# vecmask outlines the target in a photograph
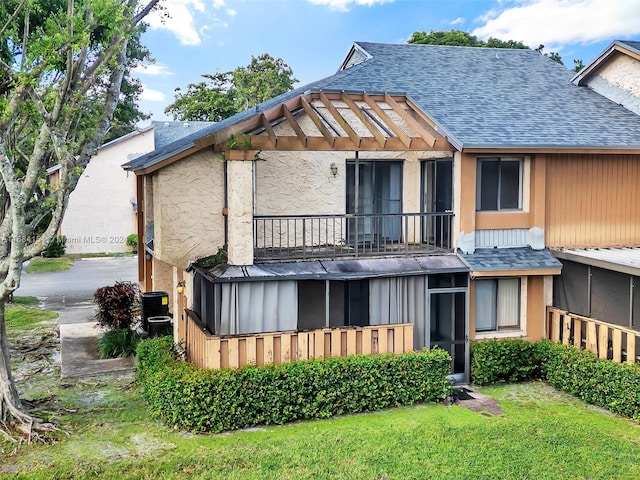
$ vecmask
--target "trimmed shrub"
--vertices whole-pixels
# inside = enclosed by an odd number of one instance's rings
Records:
[[[497,340],[499,339],[473,342],[471,346],[471,374],[472,382],[479,385],[508,382],[516,382],[529,379],[541,378],[540,366],[545,349],[541,343],[533,343],[519,339]]]
[[[593,352],[578,349],[573,346],[543,341],[531,343],[520,340],[491,340],[472,343],[472,381],[477,384],[487,384],[501,382],[512,382],[529,379],[540,378],[546,380],[554,387],[577,396],[585,402],[605,408],[612,412],[640,421],[640,364],[621,364],[608,360],[599,360]]]
[[[132,282],[120,281],[111,286],[102,287],[96,290],[94,294],[94,302],[98,305],[98,309],[96,313],[96,318],[100,326],[109,330],[124,330],[131,329],[134,324],[137,320],[137,315],[139,311],[138,288],[136,284]]]
[[[541,367],[547,381],[553,386],[577,396],[586,402],[605,408],[615,413],[640,421],[640,364],[621,364],[606,360],[597,359],[596,355],[589,351],[577,349],[571,346],[559,344],[554,344],[548,350],[548,357]]]
[[[130,249],[132,253],[136,253],[137,252],[138,244],[138,236],[136,233],[132,233],[127,236],[126,240],[126,244]]]
[[[49,243],[42,253],[42,256],[46,258],[59,258],[65,255],[66,247],[66,238],[63,236],[55,236]]]
[[[185,362],[175,360],[171,339],[167,337],[142,341],[138,347],[138,375],[153,416],[161,418],[168,424],[193,431],[219,432],[263,424],[282,424],[293,420],[327,418],[341,414],[365,412],[387,408],[441,400],[451,393],[451,386],[445,377],[450,373],[451,358],[447,352],[439,349],[398,355],[358,355],[320,360],[303,361],[259,367],[249,366],[239,369],[208,370],[197,368]]]
[[[108,358],[127,357],[135,354],[136,348],[140,338],[136,333],[128,329],[106,331],[97,341],[98,350],[100,357],[104,359]]]

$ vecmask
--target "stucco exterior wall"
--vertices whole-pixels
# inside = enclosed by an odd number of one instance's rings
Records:
[[[255,211],[257,215],[284,215],[343,214],[346,210],[346,164],[348,160],[354,160],[354,152],[264,152],[260,154],[266,161],[256,163],[256,176]],[[416,152],[395,151],[391,152],[361,152],[359,156],[360,161],[380,160],[403,160],[403,194],[402,199],[404,212],[419,212],[421,200],[421,161],[436,158],[452,158],[452,152]],[[335,163],[338,169],[335,178],[331,172],[331,163]]]
[[[120,141],[115,141],[102,148],[90,161],[81,176],[75,189],[71,194],[61,227],[61,232],[67,239],[66,252],[74,254],[110,252],[127,252],[126,239],[128,235],[137,231],[136,216],[132,203],[136,196],[135,187],[135,175],[122,169],[121,165],[134,157],[153,150],[154,146],[154,136],[152,128]]]
[[[182,269],[186,268],[190,260],[214,254],[224,243],[224,224],[222,212],[224,204],[223,164],[218,157],[207,149],[159,170],[153,177],[153,185],[154,253],[160,260]]]
[[[168,293],[169,297],[169,304],[170,312],[174,314],[174,299],[175,295],[174,280],[174,275],[172,266],[155,258],[153,260],[153,273],[152,282],[153,286],[152,291],[164,291]]]
[[[639,115],[640,115],[640,61],[630,57],[621,53],[617,53],[586,82],[587,86],[591,88],[600,94],[621,105]]]

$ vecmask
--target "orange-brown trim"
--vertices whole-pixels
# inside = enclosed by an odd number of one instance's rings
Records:
[[[562,269],[541,269],[539,270],[520,270],[506,271],[502,270],[498,271],[472,271],[471,273],[473,278],[496,277],[510,277],[533,276],[559,275]]]
[[[531,217],[529,212],[476,212],[475,226],[475,230],[502,229],[531,228]]]
[[[145,178],[142,176],[136,176],[137,219],[137,227],[138,243],[137,248],[138,280],[141,287],[142,287],[145,277],[144,270],[145,272],[145,246],[146,240],[144,234],[145,217],[146,211],[144,207],[144,184]]]

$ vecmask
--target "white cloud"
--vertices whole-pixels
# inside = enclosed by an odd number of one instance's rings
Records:
[[[148,23],[152,29],[160,29],[167,30],[174,34],[180,43],[187,46],[197,46],[201,44],[202,40],[202,27],[203,19],[208,23],[212,23],[221,27],[227,27],[226,23],[208,13],[208,9],[222,10],[226,7],[225,0],[171,0],[166,3],[165,15],[160,12],[153,12],[147,18]],[[233,16],[237,13],[231,9],[226,9],[226,15]]]
[[[454,25],[459,25],[465,23],[465,19],[463,17],[459,17],[454,20],[450,22],[449,21],[449,25],[456,26]]]
[[[139,97],[141,101],[142,100],[153,102],[165,102],[166,96],[162,91],[152,89],[148,87],[143,83],[142,86],[143,90]]]
[[[318,5],[324,5],[328,6],[330,10],[334,11],[338,11],[345,12],[349,11],[349,7],[352,3],[357,6],[367,6],[369,7],[378,4],[390,3],[395,0],[308,0],[310,3]]]
[[[483,39],[491,37],[507,40],[521,41],[527,45],[533,47],[543,44],[550,50],[559,50],[565,45],[578,43],[587,44],[608,39],[621,38],[640,34],[640,10],[637,0],[518,0],[510,2],[501,2],[500,6],[475,19],[482,24],[471,33]]]
[[[138,75],[161,76],[169,76],[174,74],[167,65],[155,63],[151,64],[140,65],[131,70]]]

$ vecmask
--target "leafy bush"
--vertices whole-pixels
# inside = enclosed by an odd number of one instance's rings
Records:
[[[249,366],[239,369],[208,370],[197,368],[188,363],[176,360],[170,337],[142,341],[137,348],[139,378],[152,415],[162,418],[166,422],[189,430],[218,432],[262,424],[279,424],[301,419],[327,418],[336,415],[369,411],[444,399],[452,390],[445,377],[450,373],[451,358],[447,352],[439,349],[398,355],[358,355],[320,360],[303,361],[259,367]]]
[[[104,359],[108,358],[127,357],[135,354],[136,348],[140,338],[135,332],[127,329],[120,330],[114,330],[105,332],[97,341],[98,350],[100,357]]]
[[[55,236],[49,243],[42,253],[42,256],[46,258],[58,258],[64,256],[66,249],[66,238],[63,236]]]
[[[586,402],[608,409],[613,412],[640,421],[640,364],[621,364],[608,360],[599,360],[593,352],[578,349],[573,346],[545,341],[530,343],[519,340],[492,340],[472,343],[472,378],[474,383],[485,384],[507,381],[511,382],[533,378],[541,378],[547,381],[554,387],[577,396]]]
[[[471,346],[471,374],[472,382],[478,385],[506,382],[514,382],[541,377],[540,366],[544,349],[542,344],[529,342],[520,339],[510,340],[490,340],[473,342]]]
[[[621,364],[606,360],[597,359],[594,353],[559,344],[553,344],[552,348],[548,348],[548,357],[541,367],[545,377],[550,384],[557,388],[573,394],[587,402],[607,409],[618,414],[633,418],[640,422],[640,364]]]
[[[140,309],[138,297],[138,288],[136,284],[132,282],[120,281],[111,286],[107,286],[97,289],[94,295],[94,302],[99,306],[95,316],[99,325],[108,330],[130,330],[136,321]]]
[[[133,253],[137,252],[138,244],[138,235],[134,233],[128,235],[126,241],[126,245],[130,248]]]

